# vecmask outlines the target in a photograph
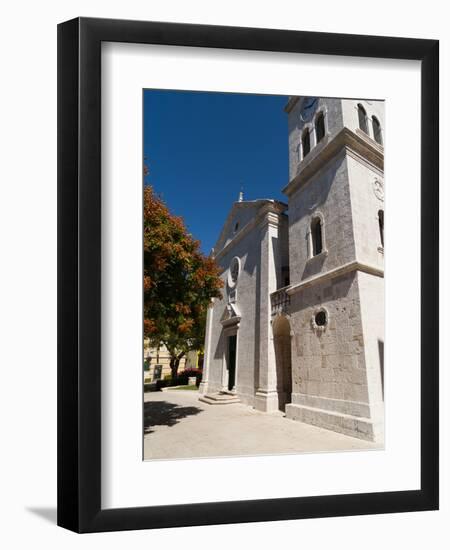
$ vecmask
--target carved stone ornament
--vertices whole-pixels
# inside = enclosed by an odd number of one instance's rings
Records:
[[[384,201],[384,185],[382,181],[378,179],[374,179],[372,184],[374,193],[377,198],[381,201]]]
[[[231,262],[229,270],[228,279],[228,284],[229,288],[233,288],[236,286],[240,271],[240,261],[238,257],[234,257]]]

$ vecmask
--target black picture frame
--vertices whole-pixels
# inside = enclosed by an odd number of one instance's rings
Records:
[[[438,443],[438,332],[439,318],[438,285],[438,230],[439,196],[438,191],[439,87],[438,83],[439,43],[435,40],[337,34],[154,22],[78,18],[58,25],[58,520],[58,525],[77,532],[90,532],[249,522],[431,510],[438,509],[439,450]],[[101,151],[101,45],[102,41],[202,47],[416,60],[421,63],[421,490],[274,499],[126,508],[101,510]]]

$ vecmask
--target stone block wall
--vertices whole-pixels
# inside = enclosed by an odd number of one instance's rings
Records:
[[[352,215],[346,155],[342,153],[330,161],[311,181],[306,183],[289,198],[289,239],[291,284],[296,284],[309,277],[331,270],[355,259],[355,250]],[[312,218],[318,214],[323,217],[323,225],[322,229],[324,252],[312,258],[309,239]]]
[[[285,408],[288,417],[364,439],[382,441],[382,419],[379,400],[375,403],[372,396],[380,397],[375,388],[380,388],[378,379],[374,387],[375,372],[380,374],[373,344],[367,348],[366,338],[370,337],[373,320],[368,312],[371,302],[367,302],[367,307],[362,307],[362,300],[378,300],[379,284],[372,281],[379,278],[356,271],[318,283],[292,295],[290,320],[293,334],[292,343],[292,362],[293,384],[292,403]],[[324,329],[317,328],[313,320],[317,311],[323,309],[327,312],[328,322]],[[378,316],[378,323],[381,329],[383,319]],[[360,287],[361,275],[363,279],[362,294]]]
[[[382,270],[384,266],[384,248],[381,240],[378,215],[379,210],[384,210],[384,179],[383,174],[372,166],[348,155],[347,160],[348,174],[355,246],[355,257],[359,262],[370,265]]]
[[[342,100],[335,98],[318,98],[313,110],[308,112],[308,116],[304,117],[303,110],[304,101],[308,102],[311,98],[301,98],[295,104],[289,114],[288,119],[289,147],[289,176],[291,180],[298,174],[301,160],[299,150],[299,146],[304,127],[308,124],[312,125],[315,113],[323,108],[326,112],[326,127],[330,136],[335,134],[343,127]]]
[[[384,138],[385,122],[385,102],[378,100],[363,100],[359,99],[350,100],[345,99],[340,100],[341,104],[342,116],[343,125],[355,132],[359,129],[359,120],[357,107],[359,103],[363,106],[366,112],[369,137],[374,138],[373,131],[371,122],[371,118],[373,115],[377,117],[381,125],[382,135],[382,139]]]
[[[368,403],[368,392],[365,366],[363,332],[356,272],[347,274],[307,288],[291,296],[291,326],[294,333],[292,351],[293,393],[322,397],[326,399],[337,399]],[[316,327],[313,320],[316,313],[323,308],[327,311],[328,321],[326,327]]]
[[[369,400],[372,420],[374,424],[375,438],[380,442],[384,440],[384,381],[385,377],[384,370],[385,315],[384,298],[384,278],[374,276],[366,273],[358,272],[358,285],[361,303],[361,315],[363,330],[364,352],[369,394]]]

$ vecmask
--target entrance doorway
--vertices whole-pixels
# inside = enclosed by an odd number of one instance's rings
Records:
[[[276,366],[277,388],[279,409],[284,411],[286,404],[291,402],[292,386],[291,344],[291,335],[290,324],[288,320],[285,316],[280,315],[275,318],[273,322],[273,331]]]
[[[228,377],[228,390],[231,391],[235,386],[236,364],[236,354],[237,338],[236,334],[228,337],[228,355],[227,359]]]

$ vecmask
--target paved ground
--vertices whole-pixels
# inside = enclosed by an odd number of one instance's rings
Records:
[[[378,448],[378,445],[284,418],[283,413],[262,413],[240,403],[225,405],[209,405],[198,400],[198,391],[170,390],[162,392],[149,392],[144,394],[144,459],[181,458],[254,455],[347,450]]]

